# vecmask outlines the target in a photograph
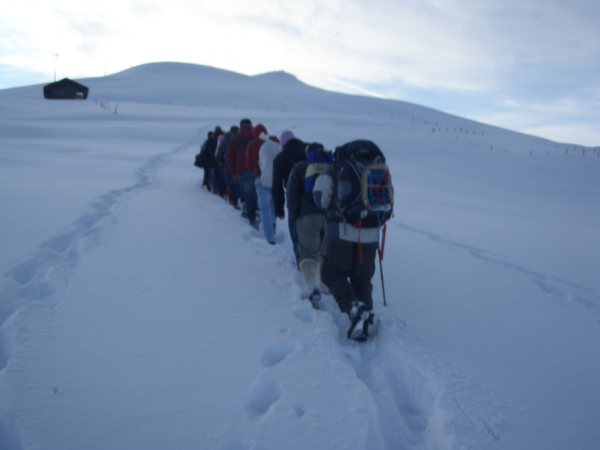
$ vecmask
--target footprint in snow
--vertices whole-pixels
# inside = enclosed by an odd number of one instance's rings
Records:
[[[273,367],[279,364],[283,361],[292,353],[296,350],[296,347],[292,344],[288,342],[281,342],[272,345],[263,351],[263,353],[260,359],[261,365],[266,368]]]
[[[314,311],[312,307],[303,306],[296,309],[295,309],[293,313],[296,318],[305,323],[312,323]]]
[[[293,408],[294,412],[298,418],[300,418],[304,416],[306,412],[304,405],[300,403],[296,403]]]
[[[248,417],[252,420],[258,420],[266,414],[274,403],[275,403],[282,397],[282,391],[278,383],[274,381],[260,381],[255,384],[247,395],[244,404],[244,409]]]

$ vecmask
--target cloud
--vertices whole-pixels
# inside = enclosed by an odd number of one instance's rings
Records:
[[[73,76],[95,76],[103,74],[107,66],[110,73],[150,61],[171,60],[204,64],[248,74],[285,70],[312,84],[326,88],[370,94],[377,93],[400,99],[427,99],[426,105],[455,112],[465,112],[472,117],[504,117],[512,111],[521,112],[521,121],[541,114],[536,105],[545,105],[544,118],[554,114],[558,124],[565,113],[551,106],[570,96],[587,106],[590,118],[599,121],[597,104],[600,100],[597,81],[600,77],[600,3],[596,0],[573,0],[567,4],[560,0],[507,0],[500,2],[473,0],[331,0],[258,0],[250,4],[244,0],[112,0],[94,1],[55,0],[51,2],[21,0],[3,6],[0,28],[0,64],[37,72],[51,72],[55,60],[51,53],[59,53],[58,73]],[[512,106],[503,103],[505,98],[520,99]]]
[[[593,7],[594,2],[576,2],[567,9],[556,0],[532,1],[481,2],[472,0],[379,0],[368,4],[360,0],[302,1],[257,1],[251,5],[241,0],[232,0],[223,2],[175,0],[169,2],[133,0],[128,1],[74,2],[60,0],[46,4],[40,12],[46,20],[31,25],[30,16],[17,6],[11,6],[10,20],[33,36],[45,36],[36,43],[59,47],[45,51],[89,55],[109,52],[116,62],[139,55],[154,60],[169,52],[187,61],[219,65],[249,73],[282,68],[300,75],[317,73],[354,83],[395,83],[420,88],[471,91],[489,91],[507,85],[504,78],[518,73],[519,68],[549,64],[580,63],[597,52],[600,45],[597,28],[585,12],[584,6]],[[78,48],[68,43],[76,40],[83,44]]]
[[[511,129],[549,138],[561,142],[592,146],[600,146],[600,121],[596,120],[599,116],[600,108],[597,102],[589,103],[578,97],[572,97],[568,96],[544,102],[524,102],[518,99],[508,98],[503,100],[501,109],[493,112],[482,113],[478,116],[485,122],[496,124]]]

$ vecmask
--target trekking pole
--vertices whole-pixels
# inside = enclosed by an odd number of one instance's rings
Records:
[[[384,278],[382,268],[382,256],[381,251],[378,250],[379,256],[379,263],[381,282],[382,286],[383,302],[384,306],[387,307],[386,296],[385,291]]]
[[[384,254],[385,240],[387,228],[384,222],[382,236],[382,241],[381,246],[378,246],[379,265],[381,282],[382,286],[383,302],[384,306],[387,307],[386,295],[385,291],[384,278],[382,266],[382,262]]]

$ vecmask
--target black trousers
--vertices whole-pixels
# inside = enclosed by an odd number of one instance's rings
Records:
[[[327,236],[324,245],[323,263],[321,269],[321,280],[328,288],[335,299],[341,311],[349,313],[353,301],[358,300],[364,302],[371,310],[373,305],[372,296],[372,278],[375,272],[375,260],[379,243],[362,243],[362,263],[360,256],[359,244]]]

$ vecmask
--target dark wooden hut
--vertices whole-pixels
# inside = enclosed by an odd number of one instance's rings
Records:
[[[47,99],[87,99],[89,88],[75,81],[65,78],[63,79],[44,86],[44,97]]]

